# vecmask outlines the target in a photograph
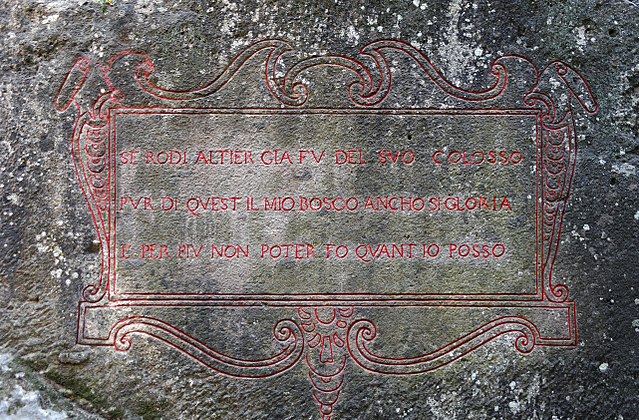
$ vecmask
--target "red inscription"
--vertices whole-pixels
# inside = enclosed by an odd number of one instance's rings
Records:
[[[439,245],[435,244],[431,244],[423,243],[422,246],[422,259],[431,259],[436,258],[440,256],[441,248]]]
[[[409,212],[420,212],[424,211],[437,212],[443,211],[456,212],[479,211],[500,212],[513,210],[510,199],[506,196],[479,197],[441,196],[426,198],[410,196],[371,196],[360,198],[354,196],[344,197],[309,197],[301,196],[264,197],[257,204],[254,197],[249,196],[245,197],[219,197],[215,196],[203,197],[191,197],[184,199],[177,197],[162,197],[158,198],[121,196],[119,200],[119,211],[129,208],[134,210],[165,211],[187,210],[191,215],[198,217],[204,212],[240,211],[244,209],[248,212],[260,211],[289,212],[293,211],[308,212],[330,211],[341,212],[355,212],[361,210],[376,211]]]
[[[203,211],[213,212],[226,211],[238,211],[238,204],[242,198],[240,197],[191,197],[186,202],[186,209],[194,216],[200,216]]]
[[[143,244],[141,248],[141,257],[144,261],[144,259],[154,260],[169,259],[171,258],[169,254],[168,246],[163,244],[154,244]]]
[[[498,212],[507,210],[512,211],[512,208],[510,202],[507,197],[500,197],[494,196],[492,199],[484,197],[472,197],[464,199],[460,197],[449,197],[444,199],[441,197],[434,197],[429,200],[429,211],[443,211],[445,210],[458,212],[471,211],[491,211]]]
[[[119,209],[124,210],[127,206],[127,205],[134,209],[138,209],[139,208],[143,210],[155,210],[152,204],[151,197],[139,197],[135,199],[129,196],[121,196],[120,199],[120,204]]]
[[[264,151],[261,155],[261,159],[260,157],[261,162],[265,165],[272,165],[293,164],[293,159],[292,161],[291,155],[288,151],[276,150],[271,151]]]
[[[383,150],[379,152],[380,165],[384,165],[388,162],[395,164],[401,163],[406,165],[410,165],[414,163],[416,159],[415,153],[411,150],[394,152],[390,150]]]
[[[184,259],[195,258],[199,258],[204,248],[204,245],[197,246],[192,244],[182,244],[177,246],[177,258]]]
[[[306,160],[311,160],[311,162],[319,164],[322,160],[323,159],[325,154],[325,150],[322,150],[318,155],[315,151],[311,150],[300,150],[299,153],[299,164],[303,164]]]
[[[335,165],[344,165],[346,164],[351,165],[366,165],[367,163],[364,159],[364,154],[363,150],[337,150],[335,153]]]
[[[148,165],[162,165],[167,164],[172,165],[187,164],[187,151],[171,150],[169,151],[162,151],[156,152],[150,151],[146,152],[145,157],[145,163]]]
[[[165,211],[177,210],[179,206],[180,201],[179,198],[175,197],[162,197],[161,202],[161,208],[164,212]]]
[[[123,244],[121,248],[121,252],[120,257],[125,260],[130,258],[130,257],[129,253],[132,247],[132,245],[130,244]]]
[[[197,156],[194,164],[217,165],[238,165],[253,164],[255,163],[253,157],[252,152],[248,150],[212,150],[208,151],[201,151],[197,152]]]
[[[325,198],[314,197],[310,198],[306,197],[299,197],[299,211],[319,211],[323,209],[329,211],[335,211],[340,212],[345,210],[354,211],[359,208],[359,200],[355,197],[350,197],[346,198],[340,197],[323,197]]]
[[[349,253],[349,248],[345,245],[338,245],[330,243],[326,245],[326,259],[330,259],[333,255],[339,259],[343,259],[347,257]]]
[[[249,258],[249,245],[211,245],[211,259],[224,259],[245,258]]]
[[[128,152],[124,152],[120,153],[120,163],[124,165],[125,164],[137,165],[138,163],[137,158],[140,152],[138,151],[126,151]]]
[[[516,151],[511,152],[507,151],[490,151],[486,152],[480,151],[471,152],[463,151],[455,151],[447,152],[439,150],[432,154],[432,161],[438,165],[442,165],[446,163],[454,165],[463,165],[467,166],[487,164],[492,165],[517,165],[523,163],[523,156],[522,152]]]
[[[313,244],[287,244],[275,245],[261,244],[261,259],[267,259],[293,258],[299,260],[314,258],[317,258]]]
[[[390,197],[367,197],[364,208],[369,210],[378,211],[382,210],[397,211],[422,211],[425,207],[425,200],[419,197]]]
[[[378,244],[374,245],[370,244],[364,245],[358,245],[355,249],[355,255],[362,261],[367,263],[377,259],[412,259],[414,251],[418,244],[410,243],[408,244]]]
[[[286,212],[294,210],[296,204],[296,200],[292,197],[275,197],[270,200],[268,198],[264,198],[264,204],[263,208],[267,211],[284,211]]]
[[[499,243],[494,245],[478,244],[449,244],[449,257],[457,259],[462,258],[466,258],[477,259],[481,258],[485,259],[492,258],[501,258],[506,252],[506,248],[504,244]]]

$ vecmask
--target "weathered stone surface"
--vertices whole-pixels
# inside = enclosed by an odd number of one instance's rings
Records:
[[[524,56],[540,70],[559,59],[584,76],[600,106],[596,116],[581,115],[577,120],[578,146],[576,166],[553,276],[555,284],[566,284],[577,309],[576,348],[537,347],[527,355],[514,350],[512,336],[501,336],[465,357],[432,372],[412,376],[371,374],[349,359],[334,418],[633,418],[639,407],[637,341],[638,298],[636,258],[639,242],[639,145],[639,6],[633,1],[508,2],[466,1],[344,2],[116,1],[103,12],[98,1],[7,0],[0,5],[0,134],[0,186],[2,190],[0,248],[0,345],[6,357],[0,366],[0,415],[94,418],[320,418],[305,361],[279,376],[252,380],[224,376],[147,336],[133,336],[131,350],[119,353],[111,346],[78,346],[78,305],[84,288],[100,278],[102,247],[74,170],[70,140],[78,114],[74,108],[58,114],[53,104],[68,72],[81,56],[106,66],[121,51],[148,53],[155,67],[151,81],[166,89],[187,90],[213,81],[235,56],[259,40],[286,39],[295,49],[287,59],[289,64],[317,54],[358,57],[361,48],[379,39],[399,39],[422,51],[452,84],[471,90],[487,89],[494,77],[489,68],[495,59],[508,55]],[[203,306],[157,313],[222,352],[245,358],[269,357],[279,348],[271,330],[283,318],[302,323],[306,313],[257,301],[255,305],[211,310]],[[454,340],[477,320],[475,312],[461,310],[366,307],[343,319],[371,319],[380,332],[373,348],[408,357],[436,350],[447,338]],[[207,100],[227,107],[280,106],[266,87],[262,70],[265,56],[240,71],[227,87]],[[337,68],[324,66],[303,75],[311,87],[311,106],[352,106],[345,93],[355,79]],[[434,98],[431,84],[416,85],[400,81],[418,73],[403,56],[394,55],[389,65],[396,68],[396,88],[386,101],[389,107],[438,107],[448,99]],[[413,226],[395,222],[375,226],[377,236]],[[312,123],[316,131],[341,130],[351,123]],[[266,130],[283,130],[289,125],[272,120],[256,122]],[[265,290],[269,278],[257,276],[246,290]],[[371,192],[387,185],[374,174],[366,174]],[[146,106],[153,101],[138,90],[126,98]],[[132,74],[122,67],[110,75],[116,85]],[[285,182],[311,182],[313,174],[301,172]],[[445,279],[457,279],[453,269],[444,265],[437,273]],[[530,224],[524,219],[512,239],[525,237]],[[376,291],[390,285],[393,278],[408,279],[407,275],[383,277]],[[149,278],[130,276],[134,287],[149,286]],[[271,267],[282,275],[297,268],[286,264]],[[367,273],[348,268],[363,287]],[[109,89],[100,78],[88,80],[88,86]],[[554,326],[565,321],[547,316],[540,324]],[[291,275],[285,285],[289,292],[300,286]],[[145,129],[135,126],[129,130],[132,142]],[[463,191],[463,180],[451,177],[448,181]],[[97,316],[87,331],[101,331]],[[362,192],[355,187],[340,182],[345,191]],[[408,265],[391,268],[409,272],[416,269]],[[334,265],[319,270],[338,275]],[[381,124],[362,127],[374,133]],[[486,320],[499,316],[486,309]],[[129,67],[142,63],[131,56]],[[480,276],[479,282],[491,279],[490,273]],[[235,124],[221,122],[229,132]],[[401,289],[424,286],[406,283]]]
[[[58,356],[58,361],[63,364],[70,364],[74,365],[79,364],[86,362],[90,359],[91,355],[91,351],[85,348],[83,349],[73,349],[61,351]]]

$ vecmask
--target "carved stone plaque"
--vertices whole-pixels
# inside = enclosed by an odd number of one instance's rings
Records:
[[[101,243],[102,273],[79,297],[78,343],[129,351],[143,335],[224,375],[241,378],[264,378],[281,374],[303,362],[308,369],[312,393],[324,418],[330,418],[341,392],[347,365],[358,366],[372,373],[401,375],[422,374],[444,366],[504,335],[511,339],[517,352],[528,353],[538,346],[576,346],[576,309],[566,286],[554,283],[552,274],[575,165],[577,133],[575,121],[584,113],[595,114],[598,106],[585,80],[570,66],[556,61],[539,70],[523,56],[505,56],[494,61],[480,89],[464,89],[447,80],[422,52],[398,40],[383,40],[366,45],[358,58],[326,55],[296,59],[288,42],[267,39],[245,49],[212,81],[195,81],[191,91],[168,90],[154,78],[153,59],[138,53],[117,54],[106,67],[82,57],[70,71],[55,101],[61,113],[75,104],[79,112],[73,136],[73,160]],[[405,337],[427,335],[427,340],[411,339]]]

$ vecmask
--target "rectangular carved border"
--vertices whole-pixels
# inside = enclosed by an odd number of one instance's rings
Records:
[[[552,274],[560,242],[562,223],[575,167],[577,140],[575,120],[596,113],[599,105],[584,78],[574,68],[557,60],[540,71],[526,58],[510,54],[494,60],[485,89],[473,91],[459,87],[448,81],[423,52],[400,40],[379,40],[362,47],[358,57],[323,55],[294,60],[294,48],[285,40],[265,39],[242,50],[214,80],[186,91],[167,90],[154,83],[154,63],[145,53],[124,52],[113,57],[105,67],[91,58],[79,58],[67,75],[55,99],[55,108],[62,113],[75,105],[78,115],[71,140],[73,161],[101,246],[102,269],[100,278],[91,281],[83,291],[78,308],[78,344],[111,346],[120,351],[130,350],[133,336],[146,335],[171,347],[215,372],[238,378],[264,378],[283,373],[305,359],[314,397],[323,419],[330,419],[341,391],[347,359],[369,372],[398,375],[420,374],[441,368],[499,337],[512,335],[517,351],[528,354],[536,346],[575,346],[577,342],[576,308],[565,285],[554,284]],[[113,117],[119,110],[125,112],[139,111],[195,109],[199,112],[301,112],[425,112],[477,112],[481,113],[532,112],[538,120],[537,293],[533,295],[392,296],[330,296],[240,296],[116,296],[109,282],[113,275],[113,198],[114,172],[111,154]],[[162,320],[160,310],[184,311],[204,307],[213,312],[226,308],[259,305],[265,308],[296,307],[298,311],[274,325],[273,337],[282,350],[267,359],[243,359],[220,353],[192,335]],[[490,321],[478,321],[476,327],[430,353],[398,357],[376,354],[373,344],[378,334],[375,322],[357,315],[356,308],[401,307],[451,309],[500,310]],[[414,103],[402,108],[389,106],[385,103],[396,82],[390,64],[396,56],[409,61],[432,86],[443,106],[431,109]],[[329,66],[339,69],[353,79],[345,92],[351,108],[334,109],[317,107],[307,82],[314,68]],[[257,62],[263,63],[262,77],[271,105],[257,104],[234,109],[224,104],[224,87],[235,79],[239,70]],[[563,333],[545,331],[550,319]]]

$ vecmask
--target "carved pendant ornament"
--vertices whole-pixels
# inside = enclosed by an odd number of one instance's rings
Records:
[[[77,342],[83,345],[110,346],[119,351],[128,351],[136,342],[136,336],[145,335],[220,374],[237,378],[264,378],[282,374],[300,363],[306,367],[313,396],[324,420],[332,418],[344,381],[345,371],[349,364],[377,374],[402,375],[422,374],[441,368],[503,335],[513,340],[516,351],[528,353],[538,346],[574,347],[577,343],[576,308],[565,285],[553,283],[553,271],[561,238],[562,224],[575,168],[577,147],[576,120],[596,113],[599,107],[585,79],[574,69],[563,62],[553,62],[540,71],[527,59],[519,56],[502,56],[492,63],[484,88],[474,91],[454,85],[420,50],[398,40],[379,40],[363,47],[358,57],[323,55],[295,60],[295,50],[284,40],[263,40],[241,51],[212,81],[187,90],[165,89],[155,79],[153,59],[142,53],[126,52],[117,55],[104,65],[88,58],[79,58],[66,76],[55,100],[55,108],[62,113],[75,106],[77,118],[71,139],[73,163],[101,245],[101,276],[86,286],[80,298]],[[534,119],[537,128],[535,228],[535,286],[531,293],[377,293],[242,294],[193,291],[189,293],[127,292],[120,289],[115,279],[124,255],[116,240],[117,199],[116,120],[118,115],[199,114],[211,112],[274,115],[356,114],[361,115],[477,115],[488,116],[521,115]],[[217,350],[163,317],[166,308],[233,308],[255,306],[289,308],[290,316],[274,324],[272,339],[279,351],[265,358],[241,358]],[[497,315],[489,319],[479,318],[474,327],[425,354],[379,354],[375,342],[385,332],[377,327],[376,319],[367,319],[367,308],[462,308],[470,311],[495,310]],[[338,107],[329,106],[313,93],[314,79],[323,70],[340,73],[349,84],[334,89],[345,101]],[[263,102],[250,103],[256,96],[248,95],[240,107],[227,97],[229,86],[245,78],[249,69],[258,69]],[[410,85],[417,76],[435,97],[414,99],[405,106],[397,104],[407,92],[396,87]],[[397,61],[412,71],[395,72]],[[561,327],[548,326],[554,316]]]

